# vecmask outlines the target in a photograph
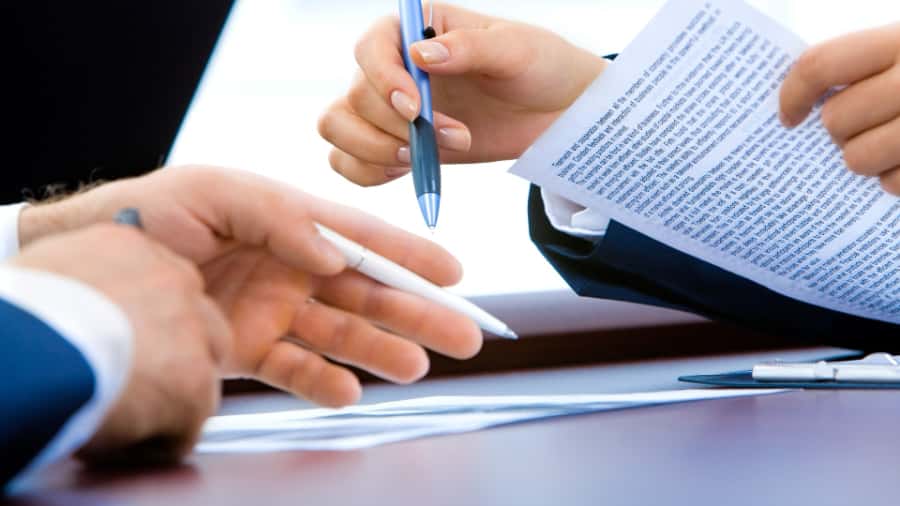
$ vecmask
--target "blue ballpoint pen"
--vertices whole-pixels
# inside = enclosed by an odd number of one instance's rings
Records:
[[[409,56],[408,47],[412,44],[426,38],[422,9],[420,0],[399,0],[403,60],[406,68],[416,83],[421,101],[420,114],[414,121],[409,123],[409,145],[413,179],[419,206],[428,227],[433,230],[436,226],[440,204],[441,181],[440,176],[440,162],[434,128],[431,91],[428,74],[417,67]]]

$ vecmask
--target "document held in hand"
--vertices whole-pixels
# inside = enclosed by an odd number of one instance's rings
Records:
[[[840,151],[821,124],[819,105],[803,125],[788,131],[778,121],[778,90],[790,67],[806,46],[797,36],[739,0],[672,0],[559,120],[514,165],[511,172],[582,205],[597,210],[650,237],[793,298],[846,313],[900,324],[900,200],[883,192],[877,180],[854,175],[846,168]]]

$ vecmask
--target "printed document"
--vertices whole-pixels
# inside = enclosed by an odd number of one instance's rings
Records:
[[[900,200],[883,192],[877,180],[854,175],[846,168],[840,151],[820,122],[820,104],[803,125],[790,131],[781,126],[777,116],[779,87],[793,62],[807,46],[798,37],[739,0],[671,0],[636,39],[511,169],[514,173],[586,207],[605,213],[611,218],[654,239],[795,299],[851,314],[900,324]]]
[[[553,417],[659,404],[773,394],[786,391],[782,389],[690,389],[682,390],[626,394],[511,396],[450,396],[421,398],[339,409],[312,409],[242,415],[214,416],[206,424],[201,442],[197,447],[197,452],[261,452],[295,450],[353,450],[428,436],[467,432],[495,426]]]

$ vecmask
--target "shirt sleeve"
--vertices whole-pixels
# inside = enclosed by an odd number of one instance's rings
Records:
[[[29,475],[75,451],[87,442],[100,425],[108,411],[118,398],[129,376],[133,343],[133,330],[127,317],[117,305],[96,290],[75,280],[41,271],[9,267],[0,264],[0,298],[41,320],[62,336],[83,355],[95,375],[93,395],[66,422],[55,436],[14,480],[11,489]]]
[[[0,206],[0,261],[5,260],[19,253],[19,241],[18,228],[19,216],[26,203],[20,203],[18,204],[4,205]]]
[[[583,207],[560,196],[547,191],[542,188],[541,195],[548,221],[555,229],[563,233],[590,240],[595,240],[604,237],[611,218],[597,211]],[[617,53],[604,55],[603,59],[613,61],[618,57]]]
[[[557,230],[564,233],[585,239],[592,240],[603,237],[606,233],[610,220],[605,214],[586,208],[567,199],[541,188],[541,196],[549,223]]]

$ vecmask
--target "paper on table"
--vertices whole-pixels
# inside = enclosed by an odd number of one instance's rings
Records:
[[[739,0],[671,0],[640,35],[510,170],[514,173],[582,205],[597,210],[650,237],[793,298],[843,312],[896,323],[900,322],[900,201],[881,191],[878,181],[851,174],[820,120],[820,104],[804,124],[789,132],[777,120],[778,89],[789,68],[806,46],[799,38]]]
[[[552,417],[658,404],[771,394],[786,391],[777,389],[694,389],[630,394],[532,396],[453,396],[431,397],[346,408],[341,410],[315,409],[213,417],[206,425],[197,452],[254,452],[296,450],[352,450],[433,435],[467,432],[494,426]]]

